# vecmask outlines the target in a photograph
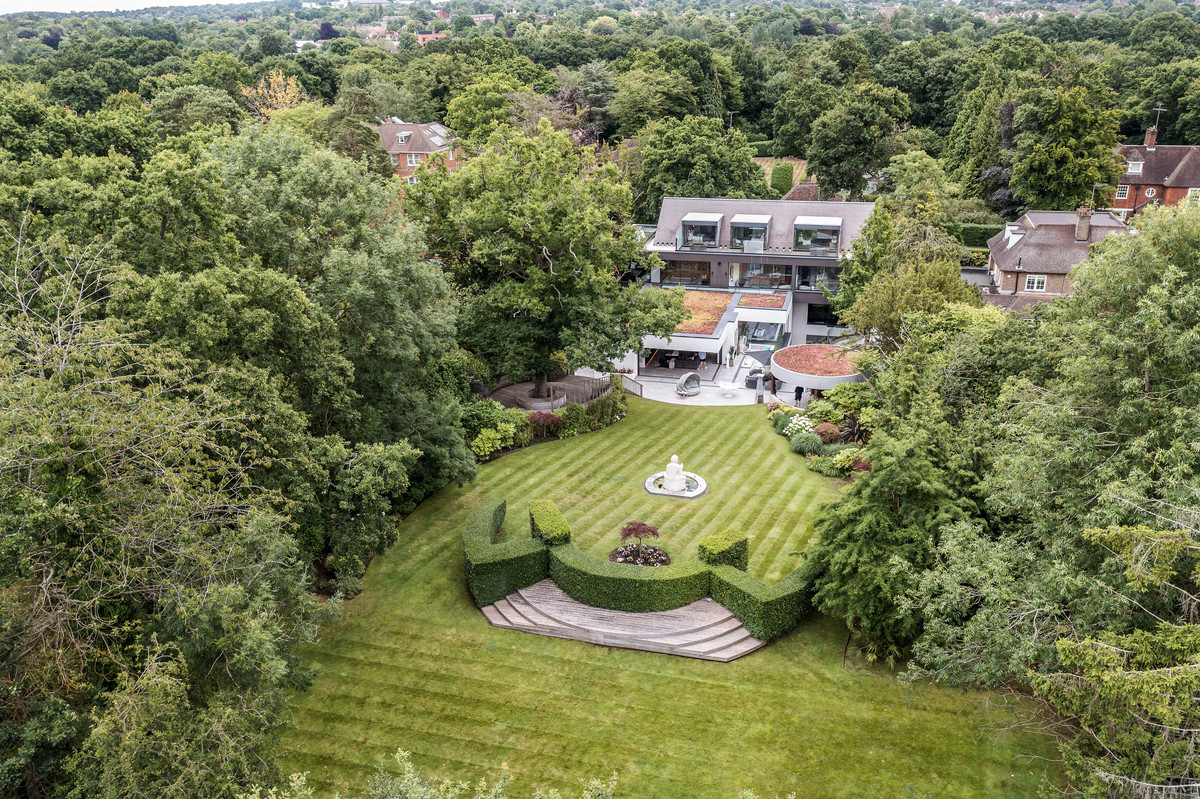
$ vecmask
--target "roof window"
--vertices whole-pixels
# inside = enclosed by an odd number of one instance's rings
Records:
[[[1143,162],[1139,161],[1130,161],[1127,166],[1127,174],[1137,175],[1142,173]]]

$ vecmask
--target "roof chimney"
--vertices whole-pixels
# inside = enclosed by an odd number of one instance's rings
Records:
[[[1153,151],[1155,147],[1157,138],[1158,131],[1156,126],[1150,126],[1145,133],[1144,144],[1148,151]]]
[[[1087,205],[1081,206],[1077,209],[1077,218],[1075,226],[1075,242],[1087,242],[1090,237],[1090,230],[1091,210]]]

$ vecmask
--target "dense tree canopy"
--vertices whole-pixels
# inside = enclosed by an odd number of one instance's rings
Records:
[[[628,179],[634,193],[634,218],[647,223],[655,219],[664,197],[701,197],[768,198],[772,196],[762,169],[752,159],[752,150],[741,132],[729,129],[718,120],[703,117],[687,116],[681,121],[654,122],[639,133],[637,146],[626,154]]]
[[[493,134],[480,154],[452,174],[442,164],[427,172],[405,198],[406,215],[424,227],[429,251],[443,261],[456,283],[469,292],[466,335],[478,353],[487,353],[499,369],[514,378],[532,376],[543,382],[551,374],[553,358],[560,353],[569,367],[598,367],[638,347],[645,334],[669,335],[683,315],[680,297],[664,292],[647,292],[635,285],[622,287],[617,280],[633,260],[643,258],[641,240],[622,218],[631,198],[614,164],[595,165],[564,135],[543,122],[535,138],[504,130]]]

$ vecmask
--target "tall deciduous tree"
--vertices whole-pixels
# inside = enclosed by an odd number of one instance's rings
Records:
[[[899,122],[907,119],[909,112],[908,99],[902,92],[872,83],[858,83],[845,89],[837,104],[813,123],[808,169],[828,191],[848,191],[853,196],[861,195],[869,179],[878,179],[896,151],[894,140]]]
[[[406,216],[424,227],[429,252],[443,261],[458,284],[468,292],[464,334],[474,351],[487,354],[510,377],[535,377],[541,390],[556,354],[561,354],[569,367],[607,368],[611,360],[639,347],[644,334],[668,335],[683,315],[680,297],[619,284],[618,278],[635,258],[645,257],[637,234],[625,221],[631,195],[612,164],[597,165],[591,156],[579,151],[566,134],[554,131],[544,120],[535,138],[504,130],[493,135],[480,154],[452,174],[439,165],[408,191],[405,202]]]
[[[634,195],[634,218],[646,221],[656,220],[664,196],[751,198],[773,198],[761,167],[753,161],[754,152],[743,133],[730,129],[719,120],[704,117],[688,116],[681,121],[665,120],[652,123],[639,134],[637,147],[626,155],[627,173]]]
[[[84,739],[69,771],[78,796],[193,795],[176,782],[177,775],[204,775],[186,784],[227,799],[270,774],[269,732],[280,722],[284,692],[305,682],[294,647],[314,634],[315,608],[306,593],[307,578],[294,541],[265,495],[253,487],[237,452],[221,442],[233,430],[255,436],[218,393],[193,376],[183,358],[166,348],[139,346],[100,313],[114,268],[108,248],[35,243],[16,236],[3,251],[4,275],[0,295],[0,560],[0,647],[1,727],[5,736],[5,760],[0,782],[5,792],[36,795],[63,775],[56,772]],[[160,722],[181,709],[149,702],[139,708],[141,735],[122,735],[113,727],[129,729],[123,688],[162,647],[174,652],[174,679],[198,734],[172,742],[170,755],[145,748]],[[85,711],[99,698],[103,701],[90,716]]]
[[[852,263],[851,284],[852,305],[838,307],[840,319],[863,334],[872,345],[887,353],[901,348],[905,316],[915,313],[935,313],[951,302],[974,306],[983,305],[979,289],[961,279],[960,262],[961,246],[937,226],[927,221],[901,217],[893,228],[885,218],[869,228],[868,233],[876,239],[860,249],[867,256],[862,264]]]
[[[359,165],[283,131],[267,127],[217,143],[213,150],[226,186],[230,212],[245,221],[236,229],[242,249],[258,256],[263,266],[295,277],[307,295],[334,322],[342,355],[354,366],[354,398],[346,418],[353,422],[336,430],[351,442],[389,444],[405,441],[423,453],[411,472],[406,506],[451,480],[465,480],[474,475],[474,458],[462,438],[459,402],[428,381],[455,340],[455,312],[443,274],[420,256],[421,246],[412,226],[399,227],[394,194]]]

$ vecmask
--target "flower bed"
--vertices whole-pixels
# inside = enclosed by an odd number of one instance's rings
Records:
[[[610,562],[653,567],[669,565],[671,561],[670,556],[660,548],[648,545],[639,546],[638,544],[630,543],[618,547],[610,552],[609,557]]]
[[[846,376],[856,374],[858,370],[851,359],[849,351],[841,347],[821,344],[812,344],[787,347],[776,352],[771,359],[778,365],[790,371],[800,374],[822,376]]]
[[[732,299],[732,295],[719,292],[685,291],[684,302],[685,308],[690,315],[677,325],[675,333],[690,334],[710,335],[715,332]]]
[[[741,307],[747,307],[777,309],[783,309],[787,297],[780,294],[742,294],[738,304]]]

